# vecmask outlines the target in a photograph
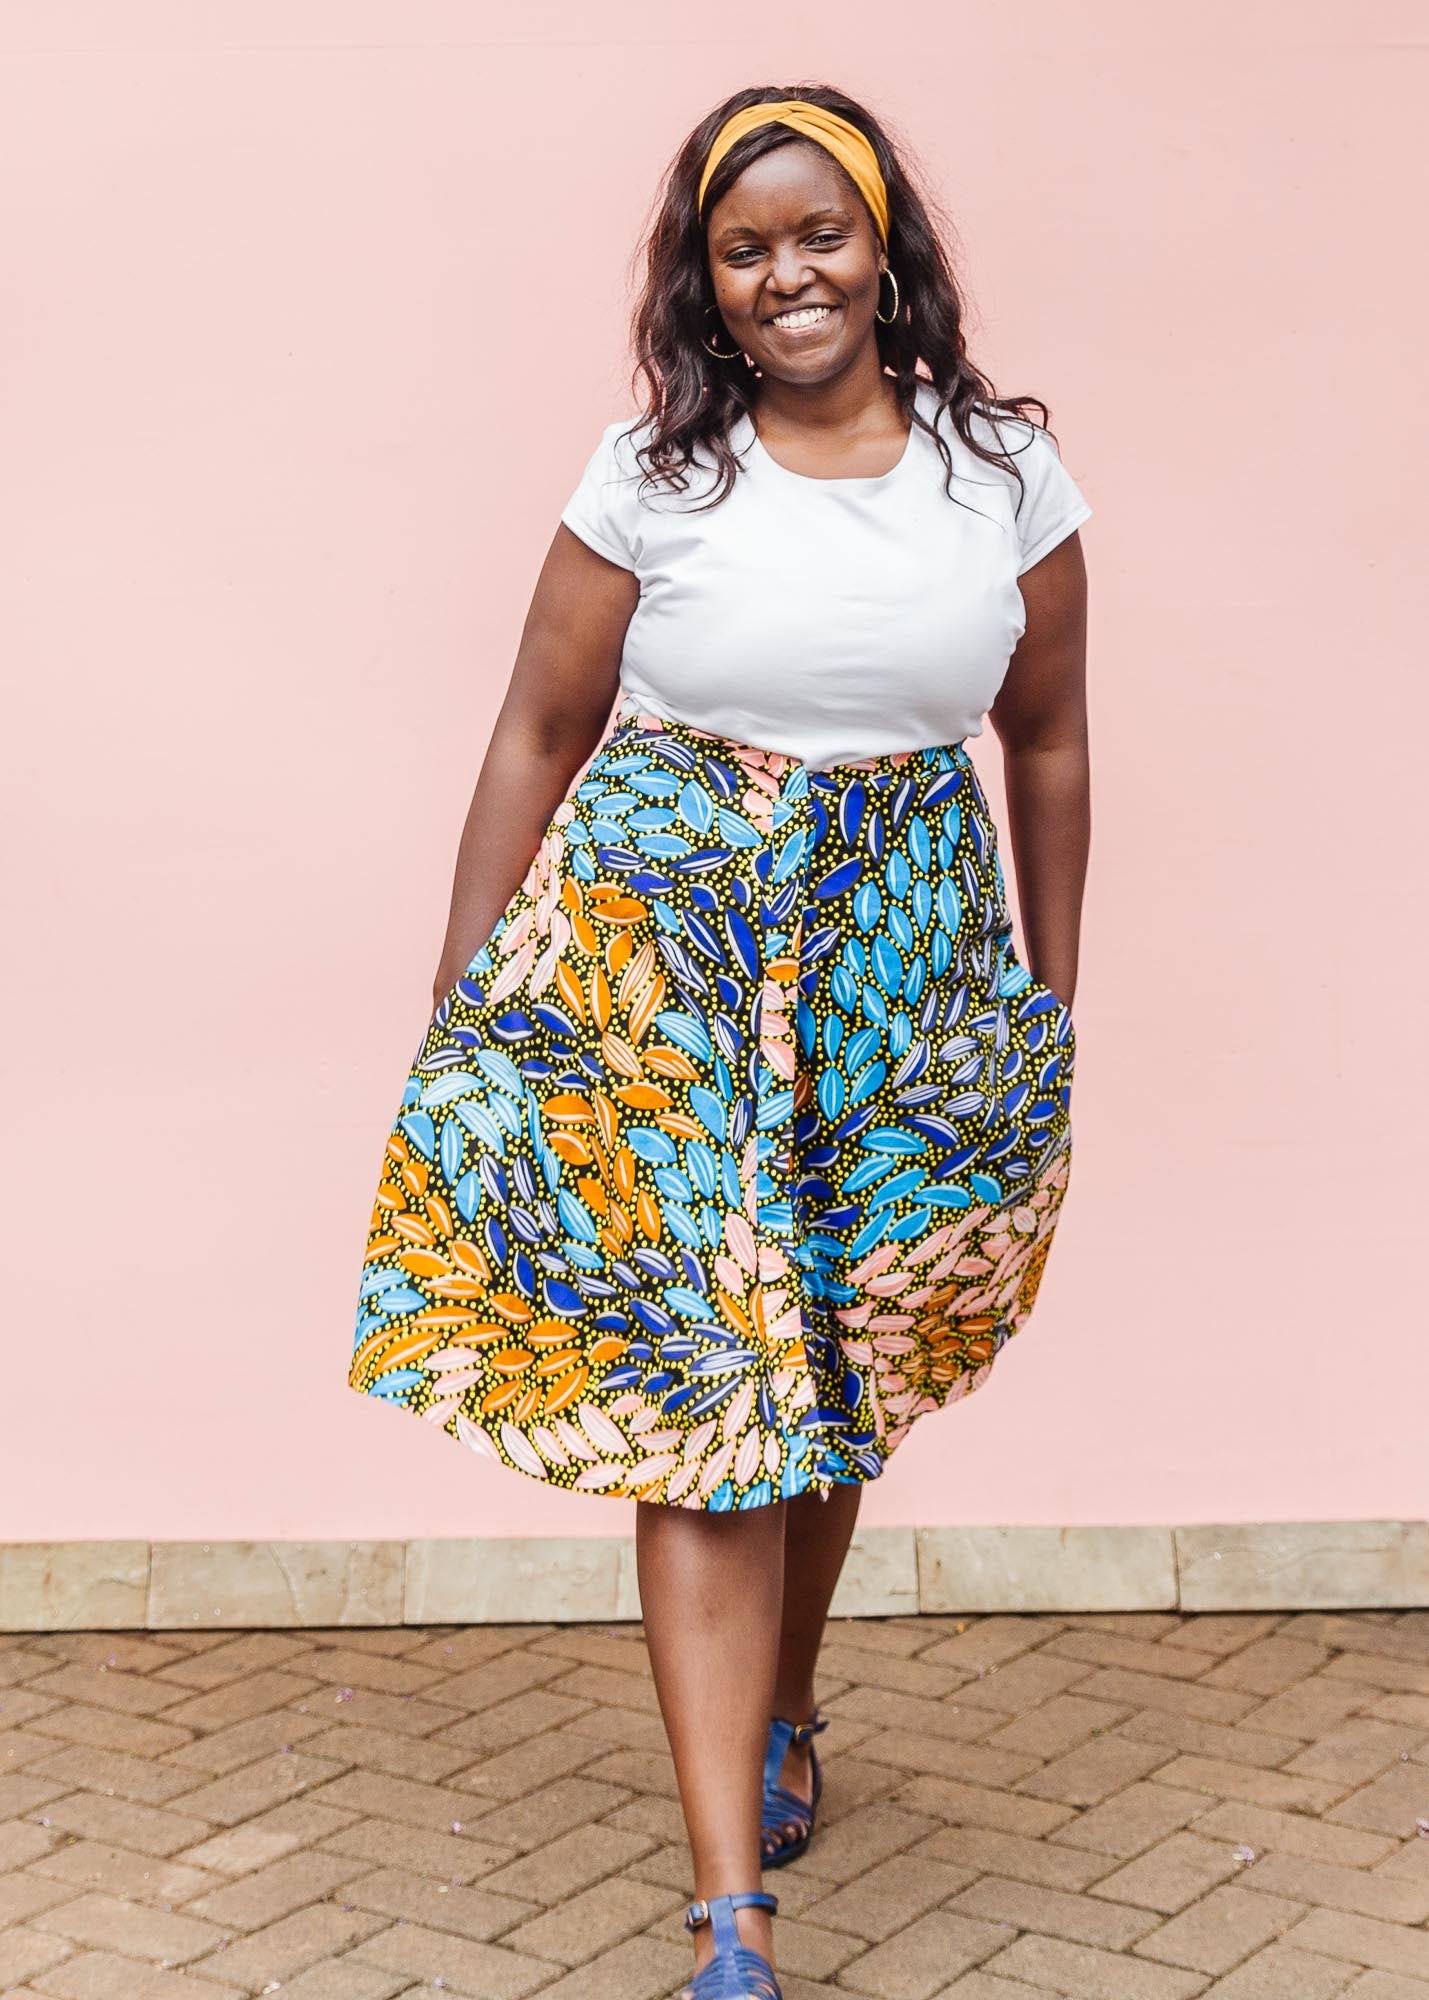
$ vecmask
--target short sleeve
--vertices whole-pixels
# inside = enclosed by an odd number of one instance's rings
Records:
[[[638,528],[635,513],[639,471],[628,468],[617,440],[630,429],[628,422],[616,421],[606,426],[559,518],[570,530],[608,560],[631,571],[637,570]]]
[[[1025,424],[1032,437],[1024,447],[1012,441],[1010,451],[1026,485],[1016,516],[1019,550],[1017,575],[1024,573],[1090,517],[1093,510],[1064,465],[1049,432],[1029,423]]]

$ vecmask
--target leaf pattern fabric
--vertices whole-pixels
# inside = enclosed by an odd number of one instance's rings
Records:
[[[621,714],[554,813],[524,881],[424,1031],[387,1141],[364,1262],[349,1382],[533,1478],[574,1490],[722,1512],[877,1477],[914,1422],[984,1384],[997,1354],[1032,1312],[1068,1182],[1076,1035],[1069,1009],[1016,955],[996,828],[963,742],[821,768],[652,714]]]

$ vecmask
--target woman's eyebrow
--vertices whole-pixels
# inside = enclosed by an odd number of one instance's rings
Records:
[[[795,225],[800,231],[817,220],[834,220],[851,224],[852,218],[847,210],[839,207],[824,207],[807,212]],[[730,238],[744,234],[759,234],[752,224],[741,222],[727,225],[718,232],[714,240],[718,245]]]

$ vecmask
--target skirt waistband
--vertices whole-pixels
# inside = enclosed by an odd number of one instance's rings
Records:
[[[821,766],[808,764],[793,754],[724,735],[635,706],[620,708],[607,738],[607,746],[637,738],[662,737],[683,743],[698,754],[722,755],[780,782],[792,773],[806,772],[810,781],[837,784],[842,776],[895,775],[913,770],[940,771],[973,764],[963,740],[894,752],[878,753]]]

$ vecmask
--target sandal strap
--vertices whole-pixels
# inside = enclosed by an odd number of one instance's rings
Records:
[[[733,1913],[741,1907],[760,1907],[776,1913],[779,1899],[766,1891],[733,1893],[690,1902],[685,1913],[685,1927],[692,1932],[707,1922],[713,1926],[714,1955],[696,1975],[688,1988],[695,2000],[782,2000],[779,1985],[767,1958],[740,1940]]]
[[[762,1806],[762,1824],[765,1830],[782,1830],[786,1825],[793,1824],[803,1831],[808,1829],[814,1816],[815,1801],[801,1798],[778,1784],[765,1788]]]
[[[763,1790],[767,1793],[778,1785],[786,1753],[792,1743],[803,1744],[828,1726],[828,1720],[819,1716],[817,1712],[814,1716],[798,1723],[776,1717],[771,1720],[762,1779]],[[811,1747],[811,1758],[815,1755]]]
[[[767,1909],[772,1914],[778,1911],[778,1898],[769,1891],[735,1892],[730,1894],[692,1901],[687,1908],[684,1921],[687,1930],[694,1930],[707,1921],[713,1921],[721,1906],[731,1912],[743,1907],[757,1907]]]

